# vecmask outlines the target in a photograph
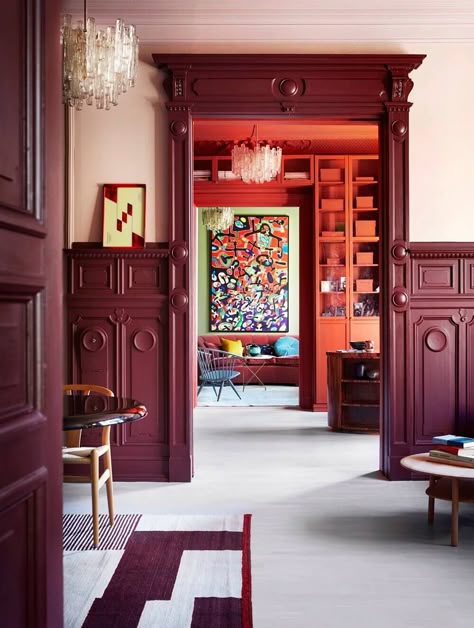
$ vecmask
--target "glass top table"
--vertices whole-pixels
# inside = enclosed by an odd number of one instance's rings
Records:
[[[117,424],[131,422],[141,419],[147,416],[148,412],[146,406],[139,401],[130,398],[120,397],[108,397],[100,395],[73,395],[63,395],[63,430],[74,430],[101,427]]]

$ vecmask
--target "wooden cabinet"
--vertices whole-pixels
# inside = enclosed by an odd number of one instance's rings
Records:
[[[351,340],[374,340],[376,352],[379,350],[380,275],[380,208],[379,161],[377,155],[315,155],[316,254],[316,315],[318,319],[316,338],[316,409],[324,409],[327,403],[326,382],[327,367],[326,352],[348,348]]]
[[[119,396],[131,397],[145,403],[149,415],[143,420],[113,427],[111,439],[114,475],[117,480],[164,480],[169,478],[168,374],[168,337],[167,252],[152,248],[141,251],[124,250],[74,249],[66,251],[68,269],[67,318],[68,351],[67,378],[70,383],[92,383],[109,387]],[[99,435],[97,430],[88,430],[83,433],[84,444],[94,444]]]
[[[333,430],[348,431],[379,432],[380,412],[380,354],[365,352],[347,352],[338,351],[327,353],[328,426]]]

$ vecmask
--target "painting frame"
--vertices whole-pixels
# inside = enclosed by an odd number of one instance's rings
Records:
[[[142,183],[108,183],[103,185],[103,216],[102,245],[106,248],[144,248],[145,242],[146,196],[146,185]]]
[[[225,231],[209,231],[209,330],[213,332],[266,333],[286,333],[290,332],[289,321],[289,237],[290,215],[248,214],[239,213],[234,216],[233,224]]]

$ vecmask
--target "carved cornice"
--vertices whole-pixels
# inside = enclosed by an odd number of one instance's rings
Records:
[[[388,112],[406,112],[408,113],[412,105],[412,103],[401,103],[390,101],[384,103],[386,108]]]
[[[411,254],[411,258],[416,259],[445,259],[468,258],[474,258],[474,251],[447,251],[443,252],[439,251],[412,251]]]
[[[118,258],[123,259],[154,259],[161,258],[165,259],[169,257],[169,252],[162,250],[136,251],[131,252],[125,251],[95,251],[93,250],[83,251],[79,249],[69,249],[64,252],[69,257],[91,259],[114,259]]]
[[[182,104],[166,103],[166,107],[168,111],[173,112],[190,112],[192,109],[192,105],[186,104]]]
[[[457,259],[474,258],[474,243],[468,242],[451,243],[435,242],[425,243],[411,243],[410,248],[410,257],[414,259]]]

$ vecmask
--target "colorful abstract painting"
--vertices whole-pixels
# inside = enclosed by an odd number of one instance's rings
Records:
[[[211,232],[210,327],[212,331],[268,332],[288,332],[288,290],[289,216],[235,216],[233,226],[224,231]]]

